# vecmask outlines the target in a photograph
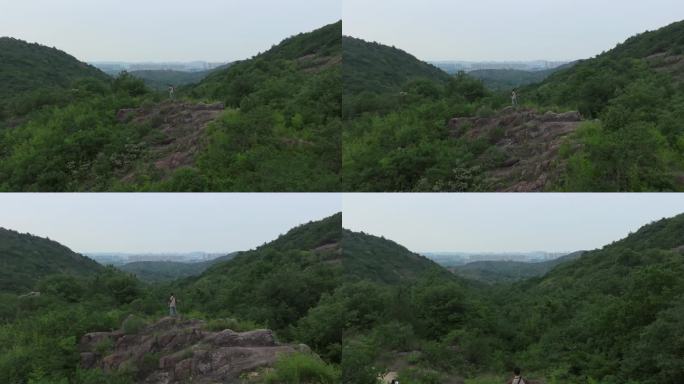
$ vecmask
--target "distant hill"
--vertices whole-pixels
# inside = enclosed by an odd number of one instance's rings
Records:
[[[484,69],[471,71],[467,74],[481,80],[487,88],[494,90],[509,90],[527,85],[541,82],[554,73],[571,67],[574,63],[570,63],[562,66],[544,70],[532,71],[509,69]]]
[[[68,248],[52,240],[1,228],[0,229],[0,291],[22,293],[34,289],[37,282],[44,277],[55,274],[65,274],[77,276],[87,276],[104,270],[104,267],[93,260],[72,251]]]
[[[212,70],[206,71],[191,72],[172,70],[137,70],[128,72],[132,75],[143,80],[148,87],[157,90],[166,90],[171,85],[178,87],[179,86],[198,83],[212,72]]]
[[[404,247],[390,240],[366,234],[344,230],[342,246],[344,258],[345,274],[348,278],[393,284],[405,281],[415,280],[421,275],[429,271],[436,271],[440,274],[448,275],[446,270],[428,258],[410,251]]]
[[[237,252],[202,262],[153,261],[142,261],[127,263],[117,267],[126,272],[132,273],[141,280],[149,282],[157,282],[170,281],[200,274],[212,265],[230,260],[236,256]]]
[[[82,62],[70,55],[56,48],[51,48],[35,43],[30,43],[10,37],[0,37],[0,85],[0,107],[10,99],[25,93],[46,88],[66,88],[71,86],[73,82],[80,79],[93,78],[101,80],[108,80],[109,78],[105,73],[90,65]]]
[[[91,78],[78,81],[77,87],[51,92],[37,91],[31,98],[0,112],[0,191],[247,191],[335,191],[340,189],[341,147],[341,21],[318,29],[287,38],[268,51],[225,68],[215,70],[200,83],[179,87],[176,101],[150,90],[143,81],[128,73],[103,81]],[[34,59],[22,61],[17,70],[31,73]],[[153,81],[167,81],[156,72]]]
[[[555,259],[539,262],[530,262],[499,260],[481,261],[477,261],[458,266],[447,268],[454,273],[464,278],[490,283],[502,283],[513,282],[530,278],[544,275],[560,264],[577,259],[585,252],[579,251]]]
[[[377,92],[397,91],[410,80],[423,79],[444,83],[449,79],[449,75],[445,72],[434,66],[418,59],[412,55],[400,49],[373,42],[367,42],[361,39],[343,36],[342,41],[344,59],[343,72],[344,92],[348,94],[356,94],[364,91]]]

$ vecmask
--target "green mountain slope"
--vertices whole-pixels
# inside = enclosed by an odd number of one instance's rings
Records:
[[[684,129],[678,122],[684,114],[684,57],[681,53],[684,45],[684,20],[654,31],[646,32],[632,37],[616,47],[593,58],[581,61],[571,68],[552,75],[539,85],[523,90],[528,99],[545,106],[555,105],[578,110],[587,118],[598,118],[597,122],[578,132],[577,139],[583,143],[578,151],[566,153],[568,167],[565,177],[558,183],[561,189],[603,191],[663,191],[684,189],[684,160],[682,156],[684,145]]]
[[[138,278],[147,282],[158,282],[171,281],[201,274],[203,272],[211,266],[217,263],[228,261],[237,255],[237,253],[230,253],[230,254],[206,261],[200,262],[185,262],[163,261],[142,261],[129,263],[116,267],[120,270],[134,274]]]
[[[569,377],[589,377],[607,382],[676,383],[684,372],[678,361],[683,343],[684,331],[681,327],[684,311],[684,259],[681,246],[684,242],[684,214],[647,225],[628,237],[598,250],[585,253],[580,259],[561,265],[542,278],[521,284],[503,299],[502,309],[512,324],[519,324],[523,327],[510,335],[512,344],[519,346],[521,360],[532,369],[546,369],[560,366]]]
[[[178,91],[176,100],[170,101],[165,93],[151,91],[141,80],[125,72],[114,80],[92,76],[79,80],[75,88],[38,91],[27,99],[11,103],[4,118],[0,115],[0,191],[334,191],[340,189],[341,127],[340,115],[341,93],[341,21],[311,32],[291,37],[264,53],[226,68],[215,70],[199,84],[186,86]],[[30,72],[31,60],[23,62],[22,70]]]
[[[684,191],[684,127],[680,122],[684,116],[684,57],[681,53],[684,24],[683,20],[659,30],[635,36],[612,50],[555,72],[540,83],[521,87],[518,94],[521,108],[516,111],[506,108],[511,102],[509,92],[484,90],[481,82],[465,74],[444,81],[424,77],[399,87],[386,79],[374,87],[379,94],[367,92],[353,84],[363,84],[366,79],[344,81],[352,84],[343,101],[344,130],[343,135],[343,183],[347,191],[425,191],[440,192],[514,190],[608,192]],[[371,68],[394,54],[392,48],[378,46],[378,56],[364,66]],[[381,72],[369,76],[369,84],[384,78]],[[547,148],[533,141],[546,135],[542,140]],[[366,47],[361,42],[350,40],[355,46]],[[369,72],[361,67],[359,76]],[[463,130],[453,128],[465,123]],[[349,65],[351,75],[357,71]]]
[[[330,217],[296,227],[272,242],[263,245],[251,251],[242,252],[229,261],[214,264],[202,274],[178,283],[179,299],[187,307],[229,316],[234,316],[258,322],[278,331],[284,336],[293,334],[289,327],[294,324],[318,303],[321,296],[332,291],[340,284],[342,272],[340,251],[341,229],[341,213]]]
[[[72,56],[56,48],[52,48],[9,37],[0,37],[0,95],[0,122],[3,118],[18,113],[25,114],[31,109],[53,101],[57,98],[56,94],[68,89],[83,87],[88,83],[77,83],[81,80],[94,79],[107,82],[110,78],[105,73],[88,64],[81,62]]]
[[[500,283],[517,281],[544,275],[559,265],[577,259],[582,255],[584,251],[577,251],[555,259],[541,262],[531,262],[509,261],[498,260],[486,261],[479,261],[468,263],[464,265],[448,268],[455,274],[464,278],[476,280],[488,283]]]
[[[344,94],[356,94],[366,91],[380,93],[390,91],[397,92],[408,82],[412,80],[423,79],[444,83],[449,79],[449,75],[435,66],[419,60],[405,51],[392,47],[351,37],[343,36],[342,41],[344,59],[343,72]]]
[[[0,228],[0,291],[20,293],[34,289],[36,284],[40,279],[49,275],[64,274],[78,276],[84,276],[93,275],[105,269],[93,260],[72,251],[66,247],[52,240],[27,234],[23,234],[10,230]]]
[[[223,189],[246,191],[324,191],[339,190],[339,178],[341,145],[340,141],[341,129],[340,113],[341,93],[341,21],[313,31],[292,37],[251,59],[235,63],[225,70],[214,71],[196,86],[188,87],[184,92],[192,97],[222,102],[234,111],[215,123],[208,132],[207,151],[197,160],[201,176],[211,179]]]
[[[488,69],[469,71],[468,75],[481,80],[488,89],[495,90],[504,90],[509,91],[514,88],[517,88],[522,86],[541,82],[554,73],[570,67],[575,63],[571,63],[554,68],[544,70],[532,71],[509,69]]]
[[[428,258],[410,251],[404,247],[390,240],[366,234],[344,230],[342,244],[344,260],[345,274],[348,278],[355,280],[364,280],[394,284],[404,281],[411,281],[431,271],[441,274],[447,275],[446,270]]]
[[[343,378],[351,382],[370,380],[387,371],[394,371],[402,382],[462,382],[464,376],[478,382],[504,382],[500,375],[516,366],[522,367],[526,377],[534,382],[634,384],[678,383],[684,373],[681,363],[684,332],[684,214],[647,225],[624,239],[560,264],[543,276],[494,286],[464,284],[458,279],[445,279],[435,275],[390,285],[373,283],[367,280],[345,285],[321,304],[312,317],[334,319],[345,326],[346,343],[343,352]]]
[[[9,37],[0,37],[0,82],[4,85],[0,89],[0,99],[5,99],[9,97],[14,97],[22,93],[39,89],[52,87],[67,88],[76,80],[86,78],[96,78],[102,80],[109,78],[105,73],[88,64],[81,62],[72,56],[56,48],[52,48]]]

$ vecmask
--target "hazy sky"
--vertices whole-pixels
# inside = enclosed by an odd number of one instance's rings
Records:
[[[661,27],[684,18],[684,1],[679,0],[480,0],[343,0],[344,34],[390,45],[394,45],[424,60],[458,59],[463,60],[531,60],[538,59],[561,60],[588,58],[612,48],[618,43],[635,34]]]
[[[247,58],[266,50],[286,37],[318,28],[341,19],[342,7],[341,0],[85,0],[0,0],[0,36],[10,36],[59,48],[84,61],[230,61]]]
[[[471,251],[475,252],[528,251],[569,251],[594,249],[624,237],[629,233],[654,220],[684,213],[684,194],[554,194],[550,193],[528,194],[507,193],[495,194],[345,194],[343,198],[343,226],[349,229],[386,237],[399,243],[416,252],[435,251]]]
[[[41,194],[0,194],[0,226],[53,239],[78,252],[189,252],[193,251],[226,252],[246,250],[274,239],[296,225],[324,218],[341,210],[341,196],[337,194],[263,194],[259,193],[241,194],[203,194],[199,193],[181,194],[135,194],[131,193],[117,194]]]

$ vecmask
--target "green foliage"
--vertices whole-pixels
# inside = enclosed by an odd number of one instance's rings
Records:
[[[530,278],[544,275],[560,264],[573,260],[581,256],[582,252],[578,251],[552,260],[531,263],[527,262],[507,261],[503,260],[499,261],[478,261],[450,268],[454,273],[462,277],[489,283],[494,283],[513,282]]]
[[[340,131],[341,78],[339,61],[341,56],[341,21],[309,33],[290,38],[268,51],[249,60],[233,64],[230,68],[212,73],[198,85],[187,91],[193,97],[220,100],[233,109],[213,124],[208,131],[208,145],[197,160],[198,174],[192,183],[202,189],[245,191],[327,191],[339,189]],[[206,185],[198,184],[200,176],[204,177]]]
[[[349,339],[345,341],[342,353],[342,384],[376,384],[379,382],[378,377],[383,371],[375,366],[374,362],[377,351],[372,344],[361,338]]]
[[[282,355],[276,363],[274,370],[267,373],[264,382],[268,384],[303,384],[307,383],[316,384],[335,384],[339,382],[340,373],[335,367],[327,364],[320,359],[310,354],[298,353],[292,354]]]
[[[118,267],[121,270],[133,274],[138,278],[146,282],[161,282],[170,281],[200,274],[212,265],[220,262],[229,260],[234,257],[237,253],[232,253],[227,255],[215,258],[207,261],[187,263],[185,262],[159,261],[145,261],[128,263]]]
[[[130,315],[122,324],[122,328],[125,334],[130,335],[139,333],[146,325],[145,320],[134,315]]]
[[[108,338],[105,338],[96,344],[95,349],[96,352],[101,355],[104,356],[108,355],[113,349],[114,345],[112,340]]]
[[[81,282],[73,276],[65,275],[51,275],[39,282],[37,286],[38,290],[43,294],[47,294],[59,297],[70,302],[76,302],[80,301],[85,293],[85,288]]]
[[[378,282],[393,283],[408,280],[413,280],[420,276],[432,271],[438,274],[447,275],[449,274],[428,258],[414,253],[402,246],[389,240],[361,233],[344,230],[343,235],[342,251],[344,256],[343,260],[346,276]]]
[[[349,86],[346,79],[342,113],[345,120],[345,129],[343,133],[342,176],[346,191],[455,191],[476,190],[480,188],[479,175],[482,170],[477,146],[465,141],[456,142],[451,138],[447,123],[451,117],[474,115],[478,109],[484,113],[501,105],[501,100],[495,100],[485,89],[481,82],[462,73],[451,78],[436,68],[421,62],[411,56],[401,52],[395,57],[395,50],[351,38],[350,49],[361,57],[365,55],[380,55],[384,59],[374,61],[374,66],[385,62],[384,58],[401,61],[392,67],[406,68],[411,74],[400,75],[396,80],[384,80],[389,89],[358,89]],[[382,77],[374,76],[373,65],[358,65],[353,76],[381,81]],[[345,46],[345,71],[354,67],[347,62],[347,47]]]
[[[509,103],[508,91],[489,93],[480,81],[462,72],[449,79],[442,74],[432,77],[426,64],[401,51],[356,39],[344,38],[345,60],[343,111],[345,130],[343,134],[343,184],[346,190],[363,191],[415,191],[448,192],[489,190],[502,187],[484,178],[483,173],[501,168],[506,159],[496,146],[501,132],[492,132],[488,141],[451,137],[447,122],[453,117],[488,116]],[[679,22],[660,30],[635,37],[611,51],[557,70],[538,84],[526,86],[521,91],[526,107],[542,110],[578,110],[586,119],[596,119],[568,140],[562,158],[554,163],[547,189],[569,191],[671,191],[684,189],[678,177],[684,167],[681,145],[684,135],[680,122],[684,115],[684,90],[681,86],[681,73],[667,57],[680,48],[684,22]],[[347,51],[353,60],[347,65]],[[410,74],[402,72],[411,67]]]
[[[204,131],[197,141],[201,146],[189,166],[176,169],[168,177],[156,167],[158,145],[165,116],[152,117],[149,122],[128,121],[119,112],[123,109],[153,107],[166,96],[162,93],[151,93],[142,80],[126,72],[113,79],[69,57],[72,65],[82,67],[82,73],[72,76],[66,63],[64,80],[38,82],[16,80],[26,90],[0,102],[0,127],[7,125],[13,129],[0,129],[0,191],[251,191],[324,191],[339,190],[341,135],[340,107],[341,99],[341,21],[315,31],[290,38],[268,51],[253,58],[213,71],[199,84],[179,90],[179,97],[191,98],[195,101],[223,101],[231,109]],[[38,57],[27,61],[23,57],[10,62],[9,74],[27,72],[31,62],[49,62]],[[52,51],[44,47],[28,46],[16,56],[35,54],[39,57],[50,57]],[[4,84],[14,85],[13,80],[0,78]],[[50,73],[61,73],[52,68]]]
[[[124,93],[132,97],[141,96],[147,93],[148,91],[143,81],[139,79],[124,71],[117,76],[112,85],[112,90],[115,92],[119,92]]]
[[[0,270],[0,292],[25,293],[35,288],[48,290],[52,294],[60,295],[73,301],[77,301],[84,291],[74,279],[64,276],[57,276],[45,279],[40,286],[35,287],[39,280],[55,274],[63,274],[75,276],[85,276],[105,269],[91,259],[75,253],[64,246],[47,238],[42,238],[28,234],[23,234],[10,230],[0,228],[0,254],[3,260],[3,266]],[[49,257],[50,263],[44,261]]]
[[[90,78],[94,81],[108,81],[108,76],[94,67],[80,62],[73,57],[55,48],[50,48],[8,37],[0,37],[0,81],[3,85],[0,91],[0,121],[3,115],[26,114],[30,109],[37,108],[43,105],[59,103],[59,91],[67,89],[78,80]],[[50,90],[48,91],[34,91],[39,88]]]
[[[252,251],[242,252],[230,261],[214,265],[200,276],[177,283],[174,292],[178,292],[188,310],[196,310],[222,317],[236,317],[265,325],[269,328],[278,331],[281,336],[289,339],[294,331],[290,328],[311,309],[316,306],[323,294],[330,293],[340,282],[342,273],[335,250],[316,250],[320,247],[339,243],[341,235],[341,213],[320,221],[309,223],[293,229],[279,238]]]
[[[344,53],[343,80],[345,91],[345,96],[359,94],[365,91],[376,93],[398,92],[408,81],[421,79],[430,80],[426,84],[437,82],[445,83],[449,77],[446,73],[429,64],[419,61],[409,54],[399,49],[376,43],[371,43],[358,39],[346,36],[341,39]]]

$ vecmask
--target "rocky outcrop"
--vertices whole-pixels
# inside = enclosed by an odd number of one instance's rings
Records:
[[[123,123],[128,123],[151,126],[151,132],[144,140],[144,147],[148,148],[147,156],[152,164],[155,171],[164,177],[177,168],[193,165],[196,156],[204,145],[204,131],[208,124],[215,119],[225,108],[222,103],[207,104],[199,103],[198,104],[180,101],[169,101],[154,105],[138,108],[119,110],[116,115],[117,120]],[[123,181],[130,181],[135,179],[137,175],[134,171],[123,176]]]
[[[237,382],[241,375],[254,375],[257,370],[272,366],[280,355],[298,352],[310,352],[309,347],[302,345],[286,345],[277,342],[272,332],[264,329],[245,332],[237,332],[227,329],[217,332],[206,331],[204,322],[199,320],[181,320],[166,316],[154,324],[144,327],[138,333],[128,334],[122,330],[88,333],[81,338],[79,345],[82,368],[87,369],[99,368],[107,372],[115,371],[121,369],[135,371],[138,382],[162,384],[184,383],[190,380],[195,383]]]
[[[480,139],[487,140],[491,146],[495,146],[500,157],[492,167],[485,172],[485,181],[491,189],[501,191],[516,191],[520,192],[543,191],[548,182],[552,179],[559,168],[558,150],[567,137],[577,129],[582,119],[578,112],[555,113],[549,112],[542,114],[530,109],[517,110],[509,107],[492,117],[460,117],[449,120],[449,130],[452,138],[473,141]],[[482,164],[490,160],[484,158],[492,152],[481,155]]]

